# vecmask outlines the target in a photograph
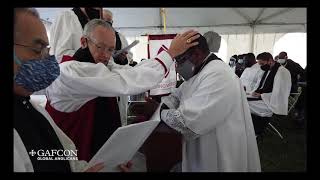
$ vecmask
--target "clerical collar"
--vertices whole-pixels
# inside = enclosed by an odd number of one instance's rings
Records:
[[[83,50],[83,48],[79,48],[75,53],[73,56],[73,57],[76,61],[83,62],[88,62],[95,63],[94,58],[92,56],[88,47],[84,48]]]

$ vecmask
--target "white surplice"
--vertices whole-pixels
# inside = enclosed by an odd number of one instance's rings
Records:
[[[80,40],[83,34],[83,29],[79,20],[77,16],[72,9],[61,12],[55,19],[55,20],[51,26],[50,31],[50,54],[55,56],[58,62],[61,62],[63,55],[73,56],[75,53],[81,46]],[[121,49],[129,45],[125,37],[120,33],[118,33],[121,41]],[[128,63],[132,58],[133,56],[130,50],[127,55]]]
[[[115,97],[123,95],[127,96],[139,94],[147,91],[155,87],[165,77],[165,68],[167,71],[173,62],[174,62],[169,54],[165,50],[156,57],[159,60],[152,59],[144,61],[133,67],[126,65],[125,66],[116,64],[112,61],[109,62],[107,66],[101,63],[96,64],[83,62],[73,61],[65,62],[60,64],[60,75],[46,90],[46,95],[51,105],[57,110],[63,112],[72,112],[77,110],[87,102],[97,97]]]
[[[244,87],[245,86],[246,88],[246,93],[251,94],[259,87],[259,84],[264,72],[260,67],[261,66],[257,63],[252,66],[248,68],[245,69],[242,74],[240,78],[241,81]]]
[[[165,103],[170,109],[161,111],[161,119],[168,125],[183,134],[182,159],[182,172],[257,172],[261,171],[259,154],[252,121],[246,96],[239,79],[229,66],[222,61],[216,60],[209,63],[197,74],[184,83],[170,95],[162,98],[162,103]]]
[[[288,99],[290,94],[291,86],[291,77],[290,73],[287,69],[282,66],[280,66],[274,78],[273,89],[271,93],[262,93],[261,96],[262,100],[256,101],[249,101],[249,103],[250,109],[252,113],[262,117],[270,117],[274,114],[281,115],[287,115],[288,113]]]

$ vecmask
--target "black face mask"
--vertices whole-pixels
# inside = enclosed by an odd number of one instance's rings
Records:
[[[261,68],[263,71],[267,71],[270,70],[270,65],[268,64],[264,64],[266,65],[262,65]]]
[[[100,11],[93,8],[85,8],[86,13],[90,20],[95,19],[100,19]]]
[[[128,64],[128,59],[126,58],[122,60],[121,60],[118,58],[114,58],[114,62],[117,64],[122,65],[124,65]]]

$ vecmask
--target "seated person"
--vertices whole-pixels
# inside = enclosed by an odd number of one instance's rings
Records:
[[[256,134],[261,134],[268,123],[270,118],[273,114],[282,115],[287,115],[288,111],[288,99],[290,94],[291,82],[290,72],[285,68],[278,63],[274,61],[272,55],[267,52],[263,52],[257,56],[257,61],[264,73],[259,83],[258,88],[251,95],[258,98],[252,101],[248,101]]]
[[[243,72],[246,67],[246,61],[245,63],[244,58],[245,54],[241,54],[239,55],[238,56],[238,60],[235,67],[235,72],[239,78],[240,78]]]
[[[230,59],[228,65],[229,63],[229,65],[233,70],[235,72],[237,61],[238,63],[238,56],[237,55],[233,55]]]
[[[278,58],[279,58],[277,62],[278,62],[287,69],[288,69],[291,75],[291,80],[292,84],[290,93],[296,93],[298,89],[298,84],[299,78],[303,79],[305,75],[305,70],[297,63],[290,59],[289,60],[286,52],[280,52],[278,56]]]
[[[247,94],[251,94],[258,88],[260,80],[262,76],[264,71],[261,69],[259,64],[257,63],[256,62],[254,54],[250,53],[249,53],[245,56],[245,60],[252,66],[247,67],[242,74],[240,78],[241,81]]]

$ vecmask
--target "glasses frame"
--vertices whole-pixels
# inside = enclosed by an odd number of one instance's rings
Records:
[[[94,44],[98,51],[103,52],[105,52],[112,55],[116,52],[116,50],[108,47],[102,47],[95,42],[96,41],[91,38],[87,36],[86,35],[86,39],[88,39],[88,41],[92,42]]]
[[[40,54],[41,59],[45,58],[50,56],[49,51],[51,47],[49,45],[45,46],[40,47],[42,48],[37,48],[32,46],[16,43],[13,44],[15,45],[27,48],[31,50],[37,54]]]

